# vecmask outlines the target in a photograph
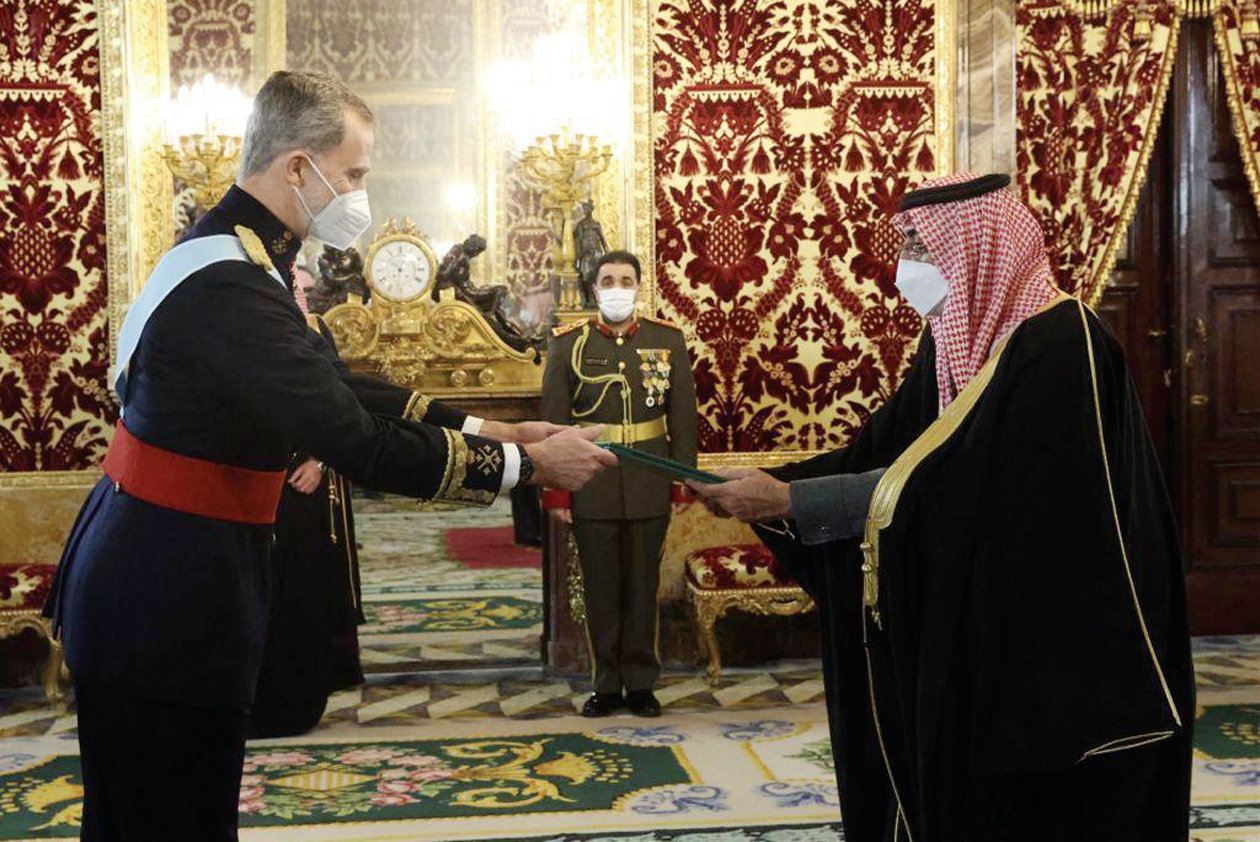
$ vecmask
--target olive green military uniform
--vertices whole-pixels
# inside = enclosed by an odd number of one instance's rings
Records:
[[[548,492],[547,508],[571,507],[584,580],[588,634],[592,652],[593,690],[602,693],[651,689],[661,671],[657,651],[657,594],[660,560],[672,504],[672,479],[632,464],[623,464],[595,476],[579,493]],[[697,455],[696,396],[690,360],[681,329],[654,319],[639,319],[619,337],[598,319],[553,330],[542,390],[541,416],[552,423],[607,424],[604,440],[619,442],[693,466]]]

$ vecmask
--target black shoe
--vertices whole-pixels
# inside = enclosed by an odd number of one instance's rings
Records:
[[[604,693],[594,692],[587,700],[583,706],[581,713],[584,717],[593,718],[607,717],[621,709],[625,705],[621,693]]]
[[[655,718],[661,715],[661,705],[649,688],[648,690],[627,691],[625,701],[626,705],[632,714],[640,717]]]

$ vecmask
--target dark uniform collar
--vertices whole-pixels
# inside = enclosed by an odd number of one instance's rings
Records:
[[[303,242],[285,226],[285,224],[253,196],[234,184],[216,207],[206,214],[205,221],[215,223],[214,228],[226,225],[226,232],[230,232],[235,225],[242,225],[254,231],[261,240],[271,260],[291,289],[294,283],[294,262]],[[210,217],[220,217],[212,221]]]
[[[604,320],[602,314],[594,316],[591,321],[592,325],[603,334],[608,337],[613,338],[620,336],[628,339],[634,337],[639,329],[641,321],[638,317],[635,317],[627,329],[623,332],[619,333],[613,330]]]

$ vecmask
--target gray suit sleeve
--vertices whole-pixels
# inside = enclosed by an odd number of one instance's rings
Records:
[[[793,481],[789,485],[792,515],[797,524],[802,543],[811,546],[860,535],[864,530],[871,498],[876,486],[887,468],[881,468],[858,474],[839,474]]]

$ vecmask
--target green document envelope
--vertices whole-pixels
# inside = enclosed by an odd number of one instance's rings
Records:
[[[665,473],[678,480],[691,480],[703,483],[720,483],[728,481],[721,476],[697,469],[676,461],[617,443],[601,443],[600,446],[609,450],[619,458],[658,472]]]

